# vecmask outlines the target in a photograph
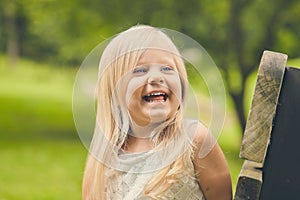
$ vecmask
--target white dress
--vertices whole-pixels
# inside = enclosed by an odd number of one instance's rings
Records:
[[[143,190],[145,185],[148,181],[157,171],[152,169],[157,169],[165,166],[164,164],[171,163],[168,161],[166,161],[166,157],[160,157],[160,153],[156,152],[148,151],[150,152],[134,153],[126,153],[124,152],[119,155],[120,160],[118,174],[117,176],[111,176],[110,183],[107,187],[107,199],[134,200],[149,200],[152,198],[145,196]],[[163,197],[159,199],[189,200],[205,200],[204,196],[198,183],[195,177],[187,174],[194,174],[194,166],[192,160],[188,158],[187,162],[187,169],[185,170],[186,174],[182,174],[179,178],[178,182],[174,183],[163,193]],[[185,142],[190,144],[189,140]],[[176,149],[181,148],[176,146]],[[190,126],[191,122],[188,123]]]

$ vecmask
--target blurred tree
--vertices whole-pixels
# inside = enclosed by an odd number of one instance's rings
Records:
[[[18,59],[20,52],[21,45],[20,45],[24,28],[24,16],[22,10],[22,8],[19,1],[15,0],[4,0],[0,1],[0,13],[1,29],[0,34],[2,44],[1,46],[3,50],[5,50],[8,56],[9,65],[14,67]]]
[[[299,48],[295,43],[300,32],[297,21],[299,14],[295,12],[300,6],[300,2],[293,0],[273,0],[272,2],[260,0],[251,1],[243,0],[226,0],[222,1],[212,0],[201,0],[173,1],[169,0],[159,1],[141,1],[137,0],[125,1],[99,1],[95,2],[94,8],[99,8],[99,15],[113,27],[127,27],[136,23],[144,23],[174,29],[189,35],[203,45],[216,62],[223,74],[229,95],[232,99],[236,110],[242,131],[246,125],[247,112],[245,112],[245,93],[246,83],[249,75],[256,71],[263,50],[268,49],[286,53],[293,57],[300,57]],[[114,32],[118,32],[112,28]]]
[[[0,0],[0,23],[11,15],[12,19],[16,17],[23,22],[21,26],[12,25],[10,31],[6,24],[7,31],[0,30],[2,36],[4,31],[11,34],[4,35],[8,44],[9,36],[12,41],[12,49],[22,49],[22,55],[42,60],[50,60],[56,63],[62,62],[65,64],[78,65],[95,45],[107,38],[135,24],[145,24],[177,30],[188,35],[198,41],[210,54],[222,72],[228,92],[234,103],[242,130],[245,125],[247,115],[245,111],[245,86],[248,78],[257,68],[263,50],[267,49],[285,53],[292,57],[300,57],[300,47],[297,43],[300,33],[300,27],[298,23],[300,16],[300,1],[294,0],[274,0],[270,1],[256,0],[251,1],[243,0],[225,0],[221,1],[215,0],[144,0],[66,0],[62,1],[56,0]],[[17,3],[18,11],[8,11],[12,1]],[[0,43],[4,43],[2,37],[0,37]],[[0,44],[1,49],[4,44]]]
[[[67,0],[63,1],[53,0],[38,1],[28,0],[23,0],[22,3],[25,11],[30,22],[27,27],[29,27],[27,40],[23,44],[24,50],[23,54],[28,57],[38,59],[41,61],[55,62],[56,64],[61,63],[71,65],[80,63],[84,58],[82,55],[87,53],[87,51],[83,53],[82,51],[85,47],[86,43],[91,43],[93,41],[89,34],[90,34],[95,30],[87,29],[93,17],[87,19],[86,16],[89,12],[82,7],[83,1],[77,0]],[[92,27],[96,30],[98,24],[94,24]],[[97,22],[99,20],[93,19]],[[90,51],[91,46],[89,46]]]

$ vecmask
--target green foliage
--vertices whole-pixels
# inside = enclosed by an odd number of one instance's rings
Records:
[[[5,29],[0,29],[0,51],[9,46],[13,48],[15,44],[6,44],[10,34],[6,30],[14,30],[7,27],[10,21],[7,12],[8,8],[15,7],[17,11],[9,15],[23,23],[17,23],[18,37],[21,55],[38,60],[67,65],[78,66],[93,47],[105,39],[136,24],[149,24],[155,26],[173,29],[185,33],[196,40],[204,46],[222,71],[227,89],[234,102],[242,129],[245,124],[245,112],[243,108],[245,92],[245,85],[249,75],[257,68],[262,52],[266,49],[286,53],[292,58],[300,57],[297,40],[300,30],[298,23],[300,2],[293,0],[275,0],[271,2],[259,0],[250,1],[230,0],[220,1],[212,0],[208,1],[190,0],[185,1],[157,0],[150,1],[130,0],[113,0],[109,1],[103,0],[67,0],[63,1],[53,0],[38,1],[28,0],[16,0],[12,1],[2,0],[0,10],[0,21]]]
[[[244,58],[250,65],[258,62],[259,52],[266,48],[270,48],[287,53],[293,57],[299,57],[299,51],[295,41],[300,30],[297,24],[300,2],[291,0],[287,1],[275,0],[271,3],[260,0],[246,2],[231,0],[221,1],[203,1],[193,0],[183,1],[157,0],[153,1],[127,0],[122,1],[116,0],[107,1],[103,0],[67,0],[63,1],[53,0],[38,1],[28,0],[17,0],[11,1],[3,0],[1,4],[0,21],[5,28],[8,13],[11,8],[15,8],[18,19],[24,22],[19,31],[23,34],[20,39],[23,54],[36,59],[44,59],[78,65],[87,53],[102,40],[111,36],[133,25],[141,23],[178,30],[194,38],[210,51],[219,66],[223,66],[223,61],[228,59],[237,59],[232,48],[232,44],[239,42],[245,43],[240,51],[245,51]],[[233,20],[241,29],[242,38],[233,37],[234,27]],[[3,37],[1,37],[0,46],[5,47],[5,35],[1,33]],[[264,44],[266,37],[272,38],[271,44]],[[237,13],[232,12],[235,5],[240,9]],[[227,48],[226,53],[223,48]],[[229,63],[234,64],[234,60]]]

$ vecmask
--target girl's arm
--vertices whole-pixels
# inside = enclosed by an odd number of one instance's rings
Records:
[[[232,200],[232,186],[230,174],[225,158],[221,149],[217,143],[213,135],[210,134],[206,127],[200,124],[196,129],[193,142],[194,142],[195,153],[193,161],[198,181],[206,199],[207,200]]]

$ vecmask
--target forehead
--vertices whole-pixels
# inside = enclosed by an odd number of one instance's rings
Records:
[[[156,64],[166,64],[174,66],[175,64],[175,59],[174,61],[175,55],[172,53],[164,50],[156,49],[147,49],[141,56],[138,62],[138,65],[149,64],[155,63]]]

